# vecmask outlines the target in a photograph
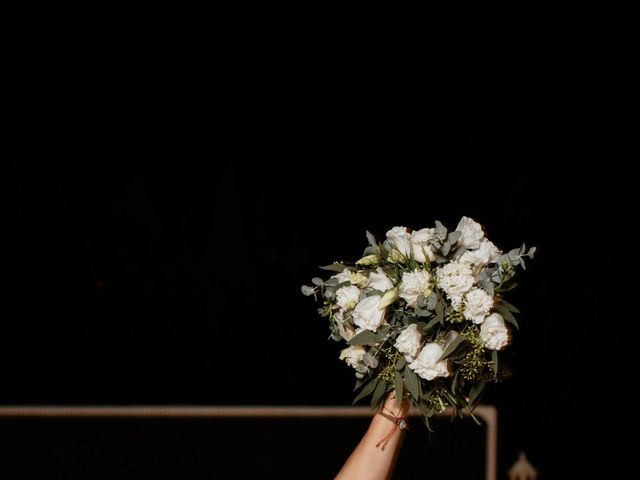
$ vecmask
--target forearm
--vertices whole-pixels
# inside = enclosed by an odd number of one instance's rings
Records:
[[[378,414],[374,415],[368,430],[338,474],[335,480],[386,480],[391,477],[404,435],[404,430],[397,427],[383,449],[380,443],[394,427],[394,422]],[[385,408],[389,410],[396,416],[402,415],[402,406],[394,397],[385,401]]]

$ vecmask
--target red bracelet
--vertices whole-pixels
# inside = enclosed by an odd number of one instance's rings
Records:
[[[383,406],[377,413],[378,414],[388,419],[394,423],[393,428],[389,432],[375,447],[379,447],[382,443],[382,449],[383,451],[397,429],[404,430],[409,429],[409,425],[407,421],[406,412],[408,408],[406,400],[402,405],[399,415],[395,415],[392,411]],[[389,414],[383,412],[388,410]]]

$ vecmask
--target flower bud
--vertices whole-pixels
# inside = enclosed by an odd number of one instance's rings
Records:
[[[378,264],[380,259],[379,255],[373,254],[365,256],[356,262],[356,265],[365,266],[373,266]]]

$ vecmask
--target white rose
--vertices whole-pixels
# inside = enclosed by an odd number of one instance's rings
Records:
[[[434,261],[436,257],[435,253],[430,249],[429,241],[435,238],[435,228],[424,228],[420,230],[412,232],[411,237],[413,256],[416,261],[423,263]]]
[[[473,323],[478,324],[482,323],[490,311],[493,306],[493,298],[482,289],[478,288],[474,288],[465,295],[464,302],[465,307],[463,312],[466,319],[471,320]]]
[[[467,251],[460,257],[459,262],[468,264],[474,267],[483,267],[490,263],[495,263],[501,255],[501,251],[490,241],[484,238],[480,244],[479,248],[475,250],[471,250]]]
[[[497,313],[493,313],[485,319],[480,328],[480,337],[483,341],[486,348],[493,350],[500,350],[509,344],[510,338],[510,332],[502,316]]]
[[[475,249],[480,246],[480,242],[484,237],[484,233],[480,224],[468,217],[463,216],[456,227],[456,231],[460,231],[462,234],[458,240],[457,245],[469,249]]]
[[[464,264],[457,262],[451,262],[442,267],[437,269],[436,272],[438,286],[445,291],[449,298],[463,295],[473,287],[474,282],[474,278],[472,270],[468,264]]]
[[[339,359],[344,361],[351,367],[360,371],[364,366],[363,358],[366,352],[365,348],[360,345],[356,346],[351,346],[342,350],[340,353]]]
[[[438,343],[429,343],[423,347],[415,361],[409,364],[409,368],[422,378],[428,380],[432,380],[437,377],[447,377],[449,373],[447,362],[446,360],[440,361],[441,356],[444,352],[443,348]]]
[[[416,270],[412,272],[404,272],[402,278],[400,285],[399,296],[407,301],[407,304],[412,307],[416,306],[418,296],[423,295],[425,298],[431,294],[431,276],[427,271],[421,270]]]
[[[355,286],[344,286],[336,291],[336,302],[342,309],[347,310],[354,308],[358,301],[361,292],[359,288]]]
[[[420,343],[422,338],[421,334],[417,330],[417,324],[411,324],[400,333],[395,342],[395,346],[400,353],[404,355],[408,362],[413,362],[420,351]]]
[[[406,227],[395,226],[385,234],[388,240],[400,253],[406,257],[410,256],[411,250],[411,246],[410,235],[407,231]]]
[[[375,332],[382,322],[385,314],[385,309],[380,307],[381,295],[371,295],[358,303],[355,308],[352,315],[354,324],[362,328]]]
[[[375,271],[369,274],[369,281],[368,285],[371,289],[380,291],[384,292],[394,287],[391,281],[380,267]]]

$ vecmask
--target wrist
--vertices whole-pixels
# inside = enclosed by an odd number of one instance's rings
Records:
[[[397,399],[395,395],[395,390],[386,399],[382,406],[383,411],[392,415],[397,416],[407,417],[409,407],[407,399]]]

